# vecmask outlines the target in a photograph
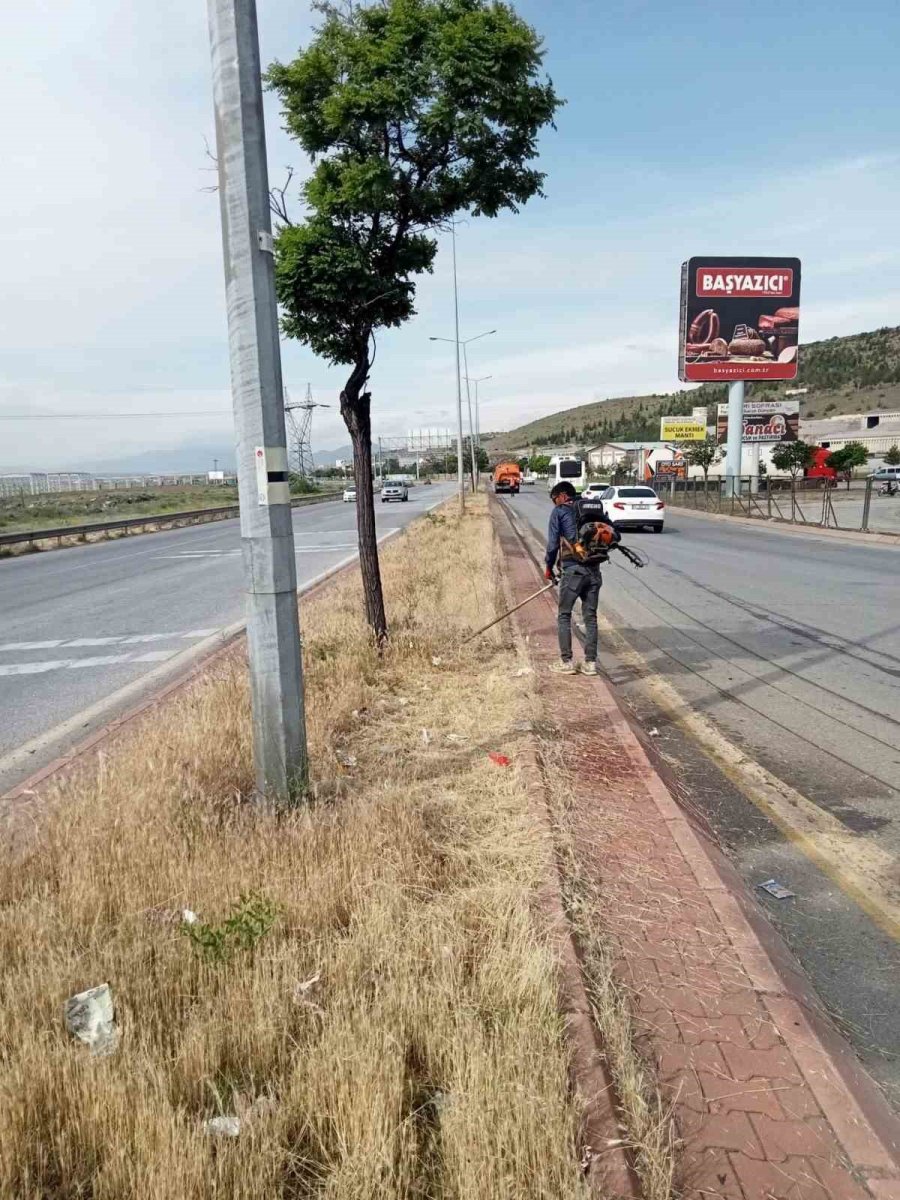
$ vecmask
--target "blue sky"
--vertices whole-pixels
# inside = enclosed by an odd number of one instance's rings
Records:
[[[523,0],[517,7],[546,37],[548,70],[568,103],[541,146],[548,193],[516,216],[470,222],[458,230],[464,337],[496,326],[498,334],[472,347],[471,373],[494,376],[483,388],[483,428],[497,428],[595,398],[677,387],[675,342],[679,263],[693,253],[797,254],[804,260],[803,339],[900,323],[900,240],[897,235],[900,152],[896,48],[900,41],[900,4],[811,0],[766,10],[723,5]],[[114,0],[76,0],[66,7],[39,0],[6,21],[0,103],[17,117],[4,134],[7,186],[0,197],[0,413],[222,410],[222,416],[47,423],[0,421],[0,467],[63,467],[151,449],[164,467],[167,452],[184,443],[197,445],[198,463],[231,437],[217,197],[207,192],[203,138],[213,139],[205,5],[161,0],[151,7]],[[382,336],[373,381],[375,432],[452,423],[455,388],[451,348],[427,338],[453,335],[449,256],[442,252],[434,275],[421,283],[416,321]],[[310,31],[307,4],[258,0],[263,59],[288,58]],[[299,346],[284,348],[285,379],[295,393],[311,381],[318,398],[334,402],[342,377]],[[304,170],[302,158],[281,132],[274,97],[268,106],[272,182],[289,162]],[[321,448],[346,441],[338,415],[317,413],[316,444]]]

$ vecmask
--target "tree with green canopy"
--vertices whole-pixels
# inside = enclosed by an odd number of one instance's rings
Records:
[[[846,477],[848,489],[850,485],[853,470],[866,464],[868,460],[868,451],[863,443],[856,441],[852,441],[847,443],[841,448],[831,453],[826,460],[826,465]]]
[[[780,442],[773,450],[771,456],[772,464],[779,470],[788,470],[794,480],[812,466],[814,461],[815,447],[801,440]]]
[[[716,460],[719,452],[717,444],[708,438],[702,441],[693,442],[684,447],[684,455],[689,465],[699,467],[703,470],[704,482],[708,480],[709,469]]]
[[[370,4],[314,3],[323,20],[293,62],[271,65],[266,82],[280,97],[286,130],[312,158],[314,170],[304,185],[305,215],[293,224],[283,203],[275,206],[281,220],[276,237],[276,284],[283,315],[283,331],[332,363],[350,368],[340,396],[340,408],[354,447],[358,532],[367,618],[379,643],[387,636],[371,491],[371,394],[368,388],[378,330],[398,327],[414,316],[415,276],[432,270],[437,251],[436,234],[462,213],[494,217],[542,194],[544,175],[535,168],[539,132],[552,121],[560,102],[550,81],[542,75],[543,51],[539,35],[502,0],[381,0]]]

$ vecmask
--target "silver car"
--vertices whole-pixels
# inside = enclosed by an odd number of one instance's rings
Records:
[[[381,491],[381,502],[395,501],[408,502],[408,489],[404,482],[397,481],[386,481],[383,485]]]

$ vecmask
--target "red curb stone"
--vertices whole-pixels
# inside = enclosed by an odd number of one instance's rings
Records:
[[[766,1157],[761,1143],[746,1112],[711,1114],[706,1116],[692,1138],[695,1149],[717,1148],[728,1151],[734,1151],[753,1159],[762,1159]]]
[[[683,1192],[685,1197],[700,1200],[719,1200],[724,1197],[743,1197],[743,1193],[727,1152],[715,1149],[709,1149],[696,1156],[684,1178]]]
[[[671,1074],[676,1074],[687,1069],[712,1072],[727,1076],[727,1068],[719,1046],[711,1042],[706,1042],[695,1045],[686,1045],[682,1044],[668,1045],[658,1053],[658,1068],[661,1076],[664,1080]]]
[[[747,1039],[740,1018],[733,1016],[713,1018],[704,1018],[700,1021],[687,1021],[680,1015],[676,1018],[682,1031],[685,1042],[690,1044],[719,1042],[740,1045],[749,1045],[749,1039]]]
[[[802,1158],[792,1158],[780,1164],[763,1161],[753,1161],[741,1155],[731,1155],[731,1162],[747,1200],[844,1200],[842,1193],[829,1191],[825,1189],[806,1160]]]
[[[900,1180],[892,1179],[879,1179],[870,1177],[867,1181],[868,1187],[874,1197],[878,1200],[900,1200]]]
[[[700,1084],[711,1111],[733,1112],[738,1111],[763,1115],[777,1122],[785,1120],[785,1113],[778,1101],[778,1092],[767,1079],[742,1082],[720,1075],[700,1070],[699,1075]]]
[[[831,1164],[816,1160],[811,1163],[814,1172],[830,1195],[843,1200],[870,1200],[869,1195],[861,1183],[849,1177],[846,1169],[842,1167],[835,1167]]]
[[[750,1119],[766,1151],[766,1157],[772,1161],[783,1161],[794,1155],[820,1159],[826,1162],[832,1162],[840,1157],[836,1140],[827,1122],[820,1118],[810,1118],[806,1120],[794,1120],[784,1117],[777,1121],[766,1115],[753,1114]]]
[[[802,1080],[795,1060],[783,1045],[770,1050],[759,1050],[726,1042],[722,1048],[727,1063],[734,1078],[740,1080],[748,1080],[759,1077],[773,1079],[781,1079],[799,1084]]]

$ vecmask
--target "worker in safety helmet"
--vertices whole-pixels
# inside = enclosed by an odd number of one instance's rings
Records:
[[[558,629],[560,661],[551,665],[551,670],[560,674],[575,675],[579,669],[573,660],[571,621],[576,600],[581,600],[586,635],[584,648],[585,660],[580,670],[586,675],[597,675],[598,632],[597,613],[602,578],[599,563],[606,560],[607,549],[620,539],[613,527],[603,523],[591,522],[591,531],[596,534],[597,542],[587,544],[586,529],[581,522],[577,494],[572,484],[564,481],[553,486],[550,495],[554,507],[550,517],[545,562],[545,578],[549,581],[557,581],[556,569],[559,564]]]

